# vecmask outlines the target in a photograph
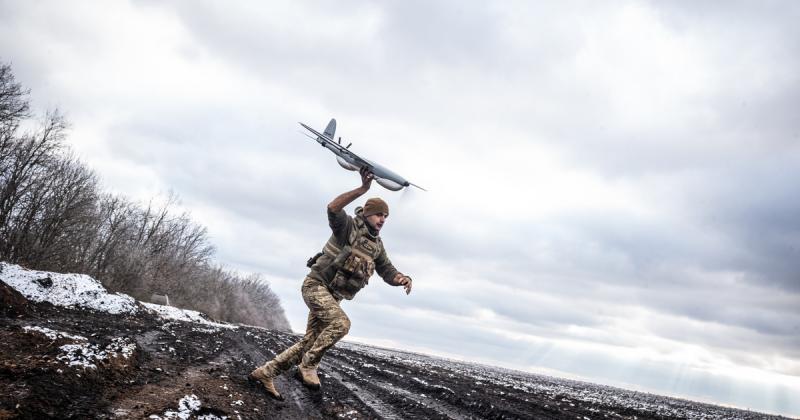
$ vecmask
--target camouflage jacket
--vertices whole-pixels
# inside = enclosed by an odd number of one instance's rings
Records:
[[[322,250],[322,254],[312,266],[309,276],[325,283],[337,299],[352,299],[356,292],[367,284],[373,268],[387,284],[395,285],[393,280],[398,272],[389,259],[380,237],[372,233],[362,215],[363,209],[358,206],[355,211],[355,217],[348,216],[344,210],[334,213],[328,211],[328,219],[332,234]],[[350,250],[354,253],[366,257],[365,265],[371,265],[366,270],[363,281],[351,281],[349,287],[342,287],[341,280],[337,276],[342,276],[338,261],[334,262],[343,249]]]

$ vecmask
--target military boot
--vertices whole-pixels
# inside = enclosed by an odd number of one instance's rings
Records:
[[[270,374],[265,367],[266,365],[254,369],[249,375],[249,379],[260,382],[263,386],[266,391],[271,397],[281,401],[284,399],[274,386],[273,379],[275,376]]]
[[[317,372],[316,367],[312,368],[305,368],[299,365],[297,373],[297,376],[301,381],[307,387],[315,390],[320,388],[320,381]]]

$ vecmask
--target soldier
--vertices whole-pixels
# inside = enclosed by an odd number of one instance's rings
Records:
[[[412,279],[396,270],[387,256],[379,234],[389,214],[388,205],[379,198],[369,198],[363,207],[356,207],[355,217],[348,216],[343,208],[369,190],[374,176],[366,167],[360,170],[362,183],[360,187],[337,196],[327,207],[329,224],[333,232],[322,251],[308,261],[311,270],[304,280],[301,290],[303,298],[309,309],[306,333],[301,340],[279,354],[275,358],[251,372],[249,377],[262,383],[269,395],[280,400],[284,399],[274,386],[273,379],[293,366],[299,365],[298,374],[303,384],[312,389],[319,389],[320,382],[317,372],[317,367],[326,350],[348,333],[350,326],[350,320],[340,306],[341,299],[351,300],[360,289],[366,286],[371,275],[376,270],[385,282],[393,286],[404,286],[406,294],[411,293]]]

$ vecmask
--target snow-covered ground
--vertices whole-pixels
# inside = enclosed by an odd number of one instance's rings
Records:
[[[219,328],[230,328],[234,329],[239,327],[233,325],[214,322],[209,320],[206,315],[200,312],[196,311],[161,305],[145,302],[140,303],[150,310],[158,314],[161,318],[169,320],[185,321],[192,322]]]
[[[57,306],[95,310],[115,314],[129,313],[133,314],[137,312],[139,308],[132,297],[120,293],[111,294],[96,280],[86,275],[80,274],[64,274],[26,269],[17,265],[0,262],[0,279],[18,291],[29,300],[36,302],[48,302]]]
[[[119,337],[112,339],[110,343],[102,348],[99,344],[90,343],[87,338],[79,335],[74,335],[44,327],[36,326],[26,326],[22,328],[26,333],[43,335],[54,341],[59,340],[68,340],[72,343],[61,345],[59,348],[61,352],[56,358],[60,361],[71,367],[81,367],[85,369],[97,369],[97,363],[110,359],[121,357],[127,359],[131,357],[136,349],[136,344],[127,338]]]
[[[30,270],[17,265],[0,262],[0,279],[18,291],[30,301],[39,302],[48,302],[56,306],[94,310],[114,314],[135,314],[141,310],[147,310],[166,320],[190,322],[209,327],[222,328],[238,328],[230,324],[213,322],[205,315],[197,311],[189,310],[143,302],[139,302],[127,295],[120,293],[109,293],[99,281],[87,275],[81,274],[64,274],[44,271]]]
[[[59,331],[53,330],[49,328],[37,326],[26,326],[22,329],[28,333],[39,333],[43,335],[52,340],[69,339],[75,341],[87,341],[86,337],[81,336],[77,335],[73,335]]]
[[[190,418],[195,412],[199,411],[202,406],[200,399],[196,395],[192,394],[191,395],[187,395],[180,399],[178,405],[178,411],[170,410],[166,411],[163,416],[153,415],[149,416],[149,419],[159,420],[166,419],[178,419],[185,420]],[[227,416],[217,416],[212,414],[198,415],[196,418],[200,420],[224,420],[228,418]]]

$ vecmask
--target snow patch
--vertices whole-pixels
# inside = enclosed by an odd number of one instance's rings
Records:
[[[82,336],[76,335],[72,335],[59,331],[53,330],[48,328],[36,326],[26,326],[22,329],[27,333],[35,332],[44,335],[52,340],[62,339],[64,338],[73,340],[78,341],[85,341],[88,339]]]
[[[81,367],[84,369],[96,369],[98,362],[112,358],[122,357],[126,359],[133,355],[137,345],[126,338],[114,338],[108,345],[101,349],[98,344],[85,343],[67,344],[60,347],[62,354],[56,358],[69,366]],[[80,337],[84,340],[87,339]]]
[[[162,416],[154,415],[150,415],[149,419],[157,420],[170,419],[177,419],[186,420],[190,418],[194,412],[199,411],[202,405],[200,400],[196,395],[192,394],[191,395],[187,395],[180,399],[178,405],[178,411],[168,410],[164,412]],[[198,419],[207,420],[223,420],[227,419],[227,415],[222,417],[211,414],[207,414],[205,415],[197,416]]]
[[[43,327],[35,326],[26,326],[22,329],[27,333],[35,333],[44,335],[52,340],[67,339],[74,341],[75,343],[60,346],[61,354],[55,358],[72,367],[81,367],[84,369],[97,369],[96,363],[103,360],[120,357],[127,359],[132,356],[136,349],[136,344],[127,338],[119,337],[112,339],[110,343],[102,348],[97,344],[89,343],[87,338],[79,335],[73,335]]]
[[[134,314],[138,311],[136,301],[132,297],[122,294],[109,294],[105,288],[96,280],[84,274],[63,274],[43,271],[29,270],[16,265],[5,263],[0,263],[0,279],[18,291],[29,300],[36,302],[48,302],[57,306],[88,309],[115,314],[125,313]]]
[[[107,358],[103,351],[102,352],[96,344],[82,343],[80,344],[70,344],[61,346],[60,349],[64,354],[57,356],[57,359],[64,362],[71,367],[81,367],[84,369],[97,369],[95,362],[106,359]]]
[[[112,357],[118,357],[120,356],[126,359],[130,358],[133,354],[136,349],[136,344],[128,339],[123,337],[113,338],[110,344],[106,346],[106,352]]]
[[[196,311],[161,305],[145,302],[140,303],[163,319],[191,322],[202,324],[209,326],[218,328],[237,329],[239,326],[214,322],[207,319],[205,315],[200,312]],[[217,332],[215,331],[205,330],[202,332]]]
[[[86,275],[80,274],[63,274],[43,271],[29,270],[17,265],[0,262],[0,279],[18,291],[29,300],[36,302],[48,302],[57,306],[87,309],[105,312],[112,314],[135,314],[140,310],[136,300],[129,296],[121,293],[111,294],[104,288],[100,282]],[[201,325],[195,331],[207,333],[220,332],[221,329],[237,329],[238,326],[210,321],[202,312],[143,302],[138,302],[163,319],[196,323]]]

